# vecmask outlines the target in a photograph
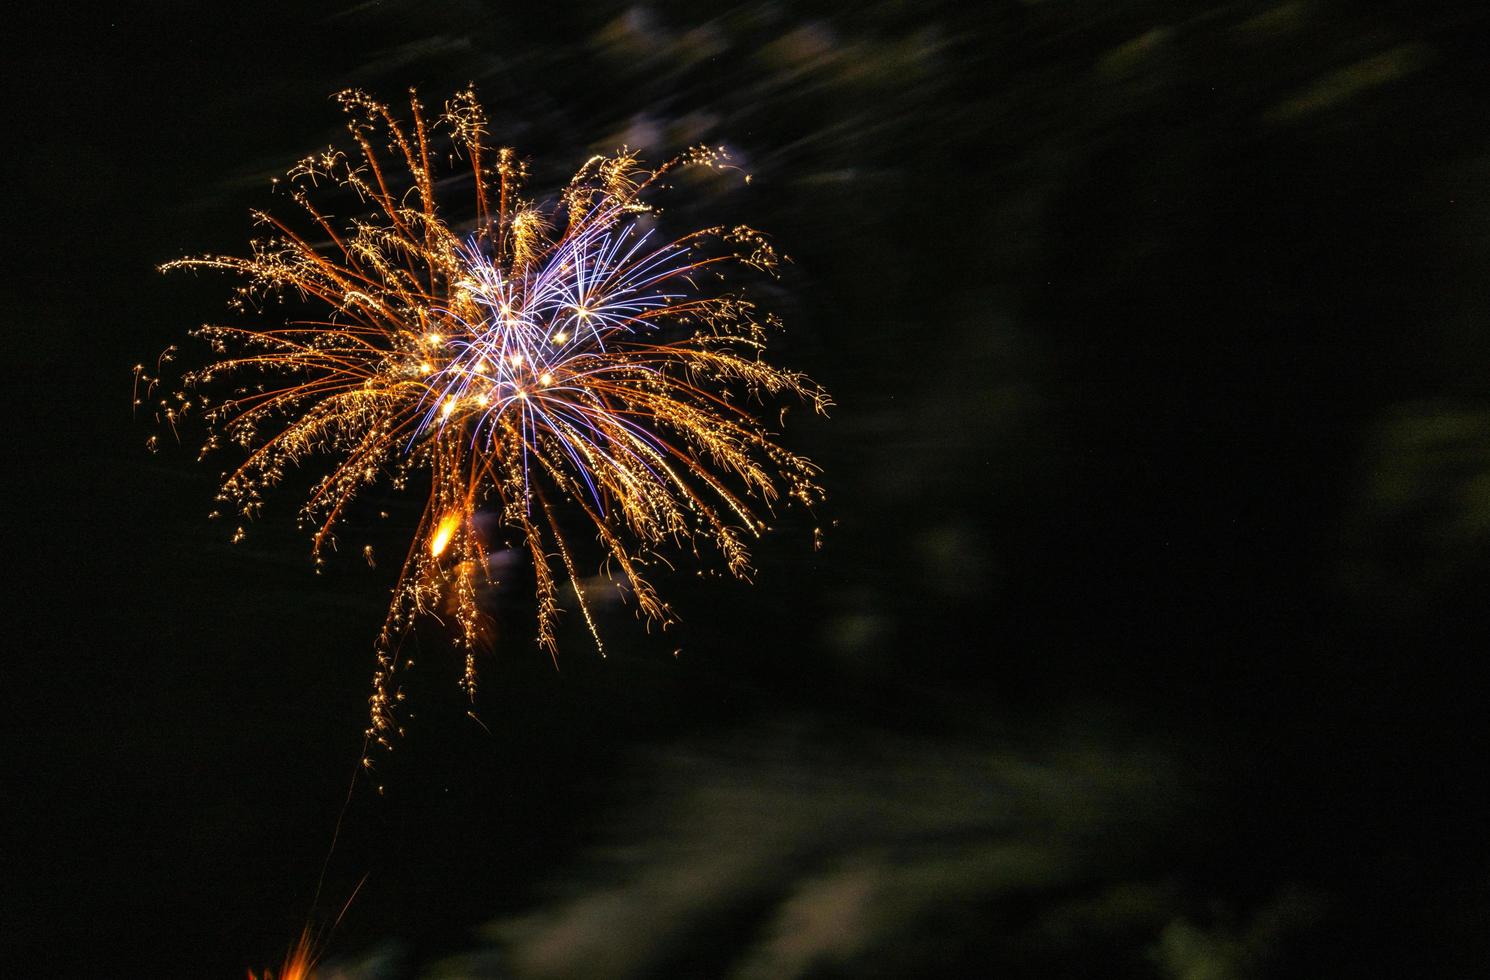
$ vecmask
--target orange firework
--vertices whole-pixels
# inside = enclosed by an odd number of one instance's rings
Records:
[[[512,150],[490,144],[486,116],[470,91],[457,95],[431,120],[412,96],[406,121],[362,92],[339,95],[355,147],[308,156],[288,173],[289,193],[304,212],[296,223],[256,212],[264,232],[245,257],[210,255],[171,262],[162,268],[221,268],[242,277],[232,304],[258,322],[200,328],[216,359],[187,373],[174,396],[156,396],[157,380],[138,372],[137,397],[154,401],[163,425],[197,414],[208,426],[204,452],[230,446],[247,455],[222,480],[221,508],[246,520],[258,516],[264,492],[299,464],[325,463],[300,513],[319,565],[358,493],[376,484],[429,487],[422,518],[404,562],[378,646],[369,737],[385,745],[396,732],[398,641],[422,614],[452,610],[466,658],[463,685],[474,694],[477,646],[483,632],[478,595],[491,567],[475,518],[488,510],[531,557],[536,580],[537,642],[554,656],[564,579],[598,646],[600,641],[580,566],[598,562],[612,571],[644,619],[666,625],[673,616],[647,579],[647,567],[669,552],[711,546],[737,578],[749,576],[748,540],[765,530],[774,505],[787,498],[809,507],[822,498],[813,463],[782,448],[750,408],[780,395],[807,401],[821,413],[831,401],[807,376],[769,364],[762,353],[778,320],[760,311],[726,273],[733,266],[773,275],[779,258],[763,235],[746,226],[719,226],[665,238],[651,197],[667,174],[685,167],[728,169],[722,149],[699,147],[652,170],[627,151],[591,158],[550,202],[523,197],[524,168]],[[468,221],[456,225],[438,193],[459,186]],[[593,530],[594,547],[560,532],[566,511]],[[357,216],[337,221],[323,197]],[[292,312],[268,317],[277,302]]]
[[[311,980],[318,958],[310,931],[308,927],[301,935],[297,942],[287,953],[278,971],[266,970],[261,977],[251,970],[247,972],[248,980]]]

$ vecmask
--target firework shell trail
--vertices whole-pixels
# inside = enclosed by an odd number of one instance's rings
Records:
[[[477,598],[489,568],[477,514],[495,514],[503,533],[529,554],[535,574],[537,644],[555,658],[564,582],[602,655],[605,651],[585,588],[585,570],[599,564],[615,577],[643,620],[666,626],[674,615],[648,580],[648,568],[672,555],[715,556],[733,576],[749,578],[749,545],[783,503],[813,507],[822,497],[814,463],[785,449],[754,413],[781,399],[801,400],[823,413],[832,403],[812,379],[766,361],[765,346],[780,323],[749,299],[740,280],[775,273],[780,258],[763,234],[742,225],[717,226],[666,238],[652,196],[681,168],[733,169],[720,148],[697,147],[653,169],[625,150],[588,160],[563,190],[544,201],[524,197],[525,168],[513,150],[491,144],[487,118],[471,90],[460,93],[431,115],[411,93],[406,116],[358,91],[341,93],[351,143],[304,158],[277,184],[295,204],[293,219],[255,211],[258,232],[245,256],[206,255],[169,262],[162,269],[221,269],[239,278],[231,300],[238,323],[205,325],[195,332],[212,354],[163,395],[159,373],[136,368],[136,398],[174,435],[192,418],[205,430],[202,453],[234,455],[221,483],[218,514],[236,517],[235,541],[289,471],[304,465],[315,475],[299,515],[318,567],[347,523],[351,501],[375,485],[428,492],[379,636],[367,736],[385,747],[400,733],[399,643],[422,615],[449,614],[465,656],[463,687],[474,696],[478,651],[488,634]]]

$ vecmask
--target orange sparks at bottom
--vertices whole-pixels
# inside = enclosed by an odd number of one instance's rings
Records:
[[[307,929],[287,954],[277,972],[266,970],[262,977],[250,970],[247,974],[248,980],[310,980],[317,958],[309,929]]]

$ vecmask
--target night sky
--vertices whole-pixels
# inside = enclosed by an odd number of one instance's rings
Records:
[[[1490,968],[1484,712],[1490,625],[1490,278],[1490,13],[1452,2],[1117,3],[1080,0],[503,4],[481,0],[140,5],[98,15],[62,3],[7,17],[4,310],[6,627],[2,971],[16,977],[234,976],[275,965],[308,922],[324,934],[324,977],[1049,977],[1478,976]],[[784,442],[823,465],[829,500],[815,515],[787,512],[755,550],[754,585],[680,571],[657,580],[683,622],[648,635],[625,605],[602,609],[605,661],[569,614],[557,668],[532,640],[530,593],[504,593],[475,706],[458,691],[461,657],[437,623],[418,632],[409,731],[372,780],[358,773],[374,642],[396,568],[348,550],[314,575],[292,480],[238,546],[229,523],[208,520],[220,465],[195,461],[200,429],[150,454],[151,418],[131,415],[131,369],[175,343],[192,363],[191,327],[230,319],[228,278],[155,271],[180,255],[244,250],[252,208],[286,207],[269,180],[346,133],[332,94],[351,85],[397,103],[412,85],[430,107],[473,81],[496,138],[531,160],[531,190],[553,193],[588,156],[627,144],[657,162],[697,142],[725,145],[754,177],[748,191],[694,195],[679,220],[749,220],[793,258],[771,302],[787,325],[773,356],[823,382],[836,398],[830,419],[790,414]],[[387,493],[389,520],[364,531],[393,554],[418,519],[414,499]]]

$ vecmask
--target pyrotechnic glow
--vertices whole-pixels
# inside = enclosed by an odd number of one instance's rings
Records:
[[[247,973],[248,980],[308,980],[312,977],[318,957],[310,931],[305,929],[295,945],[287,953],[278,971],[266,970],[261,978],[251,970]]]
[[[270,302],[293,302],[294,315],[255,326],[208,325],[199,329],[217,359],[186,374],[175,396],[157,397],[157,380],[138,369],[137,398],[156,400],[162,425],[198,412],[209,426],[204,453],[233,443],[247,458],[224,474],[219,501],[246,519],[259,514],[263,493],[301,463],[326,466],[301,511],[318,565],[359,492],[384,480],[399,489],[430,483],[423,515],[401,571],[379,642],[369,736],[384,744],[398,730],[397,643],[421,614],[453,608],[466,658],[463,685],[474,694],[482,618],[476,597],[491,564],[474,518],[488,509],[531,556],[536,583],[538,644],[555,657],[562,577],[571,582],[575,603],[600,646],[579,566],[597,561],[617,576],[644,619],[666,625],[673,616],[645,576],[668,547],[697,555],[710,544],[734,576],[749,577],[748,540],[766,529],[765,515],[784,497],[809,506],[822,498],[813,463],[782,448],[748,407],[770,396],[793,396],[825,411],[829,396],[810,379],[761,359],[776,317],[764,314],[723,274],[733,265],[773,274],[779,258],[762,235],[746,226],[713,227],[666,239],[649,196],[669,173],[684,167],[728,168],[722,150],[700,147],[651,170],[626,151],[590,159],[551,203],[521,197],[525,169],[512,150],[489,144],[486,117],[470,91],[459,94],[430,122],[413,96],[407,121],[361,92],[340,95],[356,148],[308,156],[288,173],[289,192],[305,214],[300,228],[264,212],[254,216],[265,230],[246,257],[211,255],[174,261],[162,268],[220,268],[243,276],[232,305],[265,318]],[[448,184],[466,187],[471,224],[456,225],[435,192]],[[562,530],[566,512],[589,527],[597,546],[589,559]],[[444,157],[460,174],[437,178],[434,161]]]
[[[445,551],[460,523],[460,515],[450,515],[441,521],[437,527],[431,539],[430,550],[432,556],[438,557]]]

